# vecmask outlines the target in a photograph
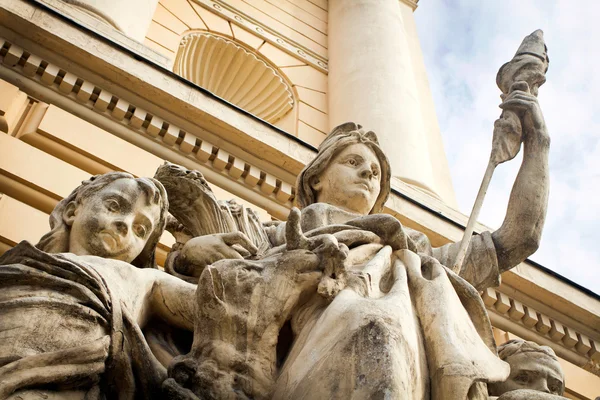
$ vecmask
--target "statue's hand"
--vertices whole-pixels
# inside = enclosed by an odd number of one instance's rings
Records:
[[[524,138],[525,142],[536,142],[549,143],[549,138],[543,114],[539,105],[537,97],[524,90],[514,90],[504,98],[504,102],[499,106],[504,110],[510,110],[522,116],[522,122]]]
[[[382,239],[380,243],[391,246],[393,250],[408,249],[408,239],[402,225],[398,219],[388,214],[372,214],[366,216],[360,217],[347,222],[346,224],[352,226],[357,227],[363,230],[372,232]]]
[[[242,259],[250,255],[255,255],[257,251],[256,247],[244,233],[240,232],[230,232],[232,233],[215,234],[196,237],[186,242],[181,251],[175,263],[175,271],[188,276],[199,277],[206,266],[224,259]]]
[[[296,209],[291,215],[287,229],[288,249],[260,260],[226,259],[207,266],[200,276],[197,291],[197,307],[192,350],[188,355],[174,359],[168,375],[176,380],[173,384],[189,389],[200,398],[225,398],[222,393],[239,393],[251,398],[259,399],[268,397],[277,371],[276,347],[281,329],[303,297],[310,292],[315,293],[325,268],[339,255],[344,256],[345,246],[339,244],[333,235],[326,234],[308,238],[303,235],[298,225],[299,213]]]

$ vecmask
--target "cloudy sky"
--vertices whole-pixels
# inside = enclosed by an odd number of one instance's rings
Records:
[[[460,211],[469,215],[487,164],[494,120],[499,116],[500,92],[494,81],[499,67],[511,58],[524,37],[538,28],[543,29],[550,59],[547,83],[540,88],[539,99],[552,140],[550,156],[551,187],[548,214],[541,247],[531,259],[600,294],[600,77],[598,73],[600,30],[600,2],[593,0],[501,0],[421,0],[415,16],[440,126],[444,140]],[[486,225],[496,228],[502,224],[511,187],[522,159],[518,158],[502,165],[496,170],[479,219]]]

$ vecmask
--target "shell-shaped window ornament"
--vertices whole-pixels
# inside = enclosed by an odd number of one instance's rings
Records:
[[[262,60],[258,54],[254,54],[232,41],[228,39],[205,32],[196,32],[185,36],[181,41],[174,65],[174,72],[213,93],[218,96],[268,122],[273,123],[280,119],[294,107],[294,100],[291,88],[283,77],[272,67]]]

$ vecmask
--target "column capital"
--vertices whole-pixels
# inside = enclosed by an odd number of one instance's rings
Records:
[[[404,3],[411,7],[413,10],[414,12],[418,6],[418,4],[419,0],[400,0],[400,2]]]

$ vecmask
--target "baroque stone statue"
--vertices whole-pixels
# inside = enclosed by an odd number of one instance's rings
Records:
[[[373,132],[365,132],[358,124],[348,123],[335,128],[319,148],[319,152],[298,177],[296,197],[301,213],[293,212],[288,221],[267,229],[271,249],[263,259],[311,244],[311,239],[325,234],[329,257],[320,279],[299,291],[297,274],[278,269],[251,268],[242,260],[233,271],[208,265],[228,253],[241,260],[243,253],[231,253],[243,240],[227,243],[221,233],[195,238],[182,245],[179,259],[174,264],[200,278],[195,334],[191,352],[173,361],[165,388],[172,398],[349,398],[476,399],[488,397],[486,385],[504,381],[509,375],[509,366],[498,359],[486,313],[476,291],[499,284],[499,275],[530,256],[538,247],[547,207],[549,138],[536,95],[544,75],[524,73],[547,68],[547,58],[519,51],[515,59],[501,70],[498,84],[511,83],[503,96],[504,121],[495,124],[495,138],[499,138],[509,125],[520,137],[507,139],[511,153],[524,144],[524,160],[514,185],[503,225],[493,233],[485,232],[472,238],[459,277],[444,266],[453,263],[459,250],[458,242],[434,249],[425,235],[402,226],[395,218],[380,213],[390,192],[390,166]],[[288,294],[280,289],[283,274],[295,288],[286,308],[275,310],[269,304],[284,304]],[[203,250],[208,247],[221,249],[215,253]],[[539,48],[539,34],[532,39]]]
[[[195,305],[193,299],[195,286],[155,269],[154,258],[155,247],[165,227],[168,205],[165,189],[157,180],[145,178],[136,178],[126,173],[108,173],[86,181],[58,204],[50,216],[51,230],[35,247],[24,241],[0,257],[0,398],[27,399],[31,398],[58,399],[119,399],[150,398],[159,391],[167,371],[153,355],[142,333],[144,327],[153,317],[172,326],[192,330]]]
[[[556,365],[552,356],[527,373],[529,385],[515,386],[533,346],[507,343],[498,356],[489,320],[478,291],[499,284],[501,275],[537,250],[547,207],[549,137],[535,93],[519,81],[510,83],[501,105],[509,124],[518,123],[525,154],[511,194],[506,217],[500,229],[473,236],[459,275],[449,269],[460,250],[456,242],[435,249],[424,234],[403,226],[395,217],[381,213],[390,192],[390,166],[375,134],[352,122],[335,127],[321,145],[317,155],[298,176],[296,198],[299,209],[294,208],[285,222],[262,225],[251,211],[230,202],[218,202],[200,173],[167,164],[159,169],[155,179],[137,178],[125,173],[110,173],[87,180],[57,205],[50,218],[51,231],[35,246],[23,241],[0,258],[0,399],[33,397],[87,399],[165,398],[170,399],[348,399],[383,398],[438,400],[488,399],[489,394],[503,400],[533,398],[528,390],[541,390],[540,400],[563,394],[564,378],[550,372]],[[153,252],[167,224],[178,240],[162,271],[156,268]],[[186,347],[171,341],[175,329],[193,332],[193,342]],[[505,67],[508,81],[519,78]],[[505,122],[496,124],[495,131],[505,130]],[[534,378],[545,381],[545,392]]]
[[[187,270],[196,270],[195,276],[200,276],[197,322],[192,352],[176,360],[171,366],[167,389],[174,398],[220,398],[218,393],[231,393],[232,398],[361,398],[374,397],[442,399],[470,399],[487,398],[486,382],[501,382],[509,376],[509,366],[497,358],[487,315],[476,290],[498,285],[500,273],[513,267],[537,249],[545,216],[548,188],[547,160],[549,140],[541,111],[534,95],[515,88],[505,99],[501,107],[523,114],[524,160],[512,192],[506,218],[501,228],[494,232],[477,235],[472,241],[460,277],[443,266],[455,259],[458,243],[433,249],[425,235],[404,227],[392,216],[379,214],[390,192],[389,164],[373,132],[366,132],[352,122],[335,128],[321,145],[317,156],[298,177],[297,200],[302,214],[292,213],[288,222],[268,230],[272,254],[285,254],[285,248],[300,248],[314,238],[327,233],[332,254],[314,293],[295,290],[283,319],[277,310],[256,306],[263,301],[283,304],[288,293],[277,289],[282,278],[275,278],[282,270],[251,268],[253,280],[258,280],[256,296],[249,296],[250,285],[239,285],[240,277],[250,274],[246,262],[240,261],[236,272],[206,266],[200,249],[209,238],[199,238],[183,245],[182,253],[197,255],[187,259]],[[257,375],[240,373],[254,370],[241,360],[260,360],[262,373]],[[288,347],[279,346],[286,318],[289,318]],[[242,340],[231,332],[244,332]]]
[[[24,241],[0,257],[0,399],[104,399],[163,398],[161,387],[167,376],[166,366],[177,349],[170,348],[173,344],[156,337],[155,324],[190,331],[203,324],[197,313],[196,301],[211,292],[205,285],[196,297],[196,286],[157,269],[154,260],[155,247],[166,225],[168,203],[165,189],[159,181],[147,178],[136,178],[126,173],[109,173],[87,180],[56,206],[50,217],[51,230],[35,247]],[[287,309],[293,308],[293,283],[286,278],[296,277],[297,295],[311,287],[330,256],[340,250],[332,237],[320,236],[296,249],[289,245],[282,254],[255,261],[239,260],[241,268],[290,271],[279,279],[287,299],[270,307],[285,321]],[[238,271],[238,260],[223,260],[205,270]],[[224,397],[226,392],[216,392],[215,398]],[[293,239],[294,231],[289,242],[300,243],[300,239]],[[209,307],[208,301],[200,301],[205,307]]]

